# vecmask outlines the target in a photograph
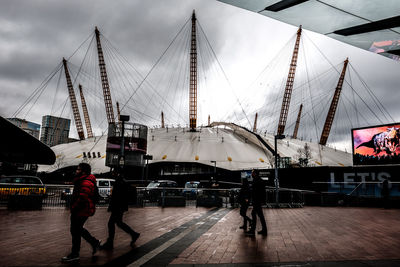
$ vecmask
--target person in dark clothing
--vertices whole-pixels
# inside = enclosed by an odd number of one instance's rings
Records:
[[[115,231],[115,224],[124,231],[130,235],[132,239],[130,245],[133,247],[140,234],[136,232],[132,229],[126,224],[122,221],[123,213],[128,210],[128,187],[124,179],[119,175],[115,173],[114,175],[116,179],[115,183],[114,183],[110,202],[108,210],[112,212],[111,213],[108,223],[108,238],[106,242],[102,245],[101,245],[100,249],[109,250],[113,250]]]
[[[78,165],[76,172],[76,178],[73,179],[74,189],[72,195],[70,211],[71,209],[71,223],[70,230],[72,238],[72,246],[71,253],[67,256],[64,257],[60,260],[65,263],[79,261],[79,255],[82,236],[92,247],[92,256],[96,253],[100,245],[100,241],[94,237],[83,227],[89,216],[93,216],[95,212],[95,205],[93,198],[95,194],[96,180],[95,176],[91,174],[91,168],[89,164],[85,163],[82,163]]]
[[[249,222],[250,226],[252,221],[247,215],[247,211],[249,206],[250,194],[250,189],[249,184],[247,178],[246,178],[244,179],[243,179],[241,188],[239,194],[238,201],[239,199],[240,209],[240,214],[243,218],[243,224],[240,228],[240,229],[244,229],[244,231],[247,231],[247,223]]]
[[[259,217],[262,226],[262,230],[257,233],[266,236],[267,234],[267,227],[262,208],[262,204],[265,202],[266,194],[265,189],[265,185],[264,181],[260,178],[258,170],[253,170],[252,173],[253,181],[251,193],[252,199],[253,209],[251,215],[252,213],[252,221],[250,230],[246,232],[246,235],[253,236],[255,235],[257,216]]]

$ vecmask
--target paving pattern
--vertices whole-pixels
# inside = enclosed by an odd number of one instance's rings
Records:
[[[216,209],[195,207],[173,208],[148,207],[146,208],[131,208],[123,219],[141,234],[134,249],[129,248],[130,237],[117,228],[116,235],[115,249],[111,252],[100,251],[95,258],[91,258],[91,248],[86,242],[82,241],[80,266],[97,266],[101,265],[116,266],[128,265],[133,266],[185,266],[220,265],[233,266],[238,264],[243,266],[288,264],[323,266],[360,266],[364,264],[374,266],[400,266],[400,210],[396,209],[389,210],[374,208],[351,208],[309,207],[294,209],[263,209],[268,225],[268,236],[247,237],[239,227],[242,221],[238,209]],[[60,258],[69,253],[71,242],[69,231],[69,211],[62,209],[47,209],[40,211],[9,211],[2,209],[0,213],[0,266],[69,266],[60,264]],[[86,227],[95,237],[105,240],[107,236],[106,227],[109,215],[105,208],[100,208],[87,222]]]

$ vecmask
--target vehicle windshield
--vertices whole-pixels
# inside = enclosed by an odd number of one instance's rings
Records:
[[[0,183],[11,183],[28,184],[41,184],[40,180],[34,177],[4,177],[0,179]]]
[[[158,182],[150,182],[147,186],[147,188],[154,188],[159,187],[160,183]]]
[[[198,183],[186,183],[185,186],[185,188],[197,188],[198,187]]]
[[[99,187],[109,187],[110,186],[109,181],[105,180],[99,180]]]

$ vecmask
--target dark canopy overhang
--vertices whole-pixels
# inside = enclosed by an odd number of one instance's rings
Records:
[[[49,165],[54,164],[56,158],[54,152],[46,145],[28,133],[16,126],[12,123],[6,119],[0,116],[0,129],[1,133],[0,144],[0,161],[3,162],[24,163],[37,164],[47,164]]]

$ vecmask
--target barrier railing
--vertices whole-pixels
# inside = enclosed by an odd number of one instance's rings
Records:
[[[226,189],[200,188],[160,188],[130,187],[129,192],[129,204],[141,207],[155,206],[168,207],[173,206],[177,207],[190,206],[217,207],[230,207],[234,208],[239,206],[238,199],[240,188]],[[6,187],[0,187],[0,206],[7,207],[10,209],[40,209],[44,207],[59,207],[68,208],[71,201],[73,186],[67,185],[49,185],[41,186],[19,187],[14,185],[10,185]],[[304,202],[303,193],[298,190],[294,190],[280,189],[279,196],[281,206],[294,207],[302,206]],[[275,200],[275,190],[266,187],[266,206],[273,207]],[[107,206],[109,203],[109,195],[101,199],[97,206]]]
[[[318,184],[323,185],[327,187],[326,191],[329,192],[342,194],[350,196],[363,196],[378,197],[376,198],[382,197],[381,193],[382,191],[382,187],[383,183],[381,181],[373,182],[366,182],[360,181],[362,182],[314,182],[314,184]],[[400,196],[400,182],[393,182],[389,181],[388,184],[388,190],[391,196]]]

